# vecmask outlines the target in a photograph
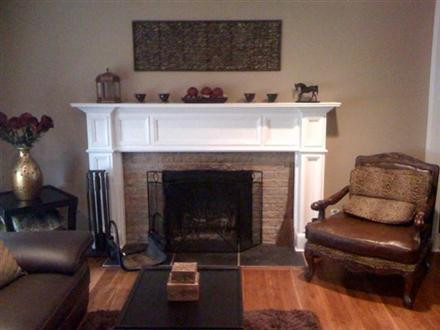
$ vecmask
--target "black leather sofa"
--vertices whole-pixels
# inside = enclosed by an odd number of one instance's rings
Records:
[[[18,263],[27,274],[21,277],[0,290],[0,329],[4,330],[59,329],[75,329],[86,313],[89,299],[89,287],[90,277],[89,268],[86,262],[85,255],[92,241],[91,235],[87,232],[73,231],[53,231],[51,232],[14,232],[0,233],[0,238],[5,244],[16,259]]]

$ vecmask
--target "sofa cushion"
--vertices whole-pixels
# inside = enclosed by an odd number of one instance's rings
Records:
[[[0,239],[0,289],[13,281],[17,278],[24,274],[14,258],[2,241]]]
[[[416,204],[416,211],[423,211],[425,207],[430,192],[431,182],[431,175],[427,172],[405,169],[388,169],[370,166],[358,166],[352,171],[350,181],[350,195],[360,195],[370,197],[381,198],[407,202]]]
[[[10,330],[45,329],[57,329],[78,305],[84,305],[83,309],[87,308],[88,297],[89,269],[85,263],[74,275],[50,274],[31,274],[20,278],[4,288],[0,290],[0,328]],[[74,329],[73,324],[72,327],[66,327],[66,329]]]
[[[306,236],[309,242],[325,246],[358,255],[381,258],[398,262],[410,264],[417,262],[420,253],[421,245],[413,225],[390,225],[364,220],[354,217],[342,212],[340,212],[322,221],[317,221],[310,223],[306,226]]]
[[[412,222],[415,212],[415,204],[402,201],[389,200],[380,198],[376,198],[357,195],[352,195],[343,206],[344,212],[366,219],[378,222],[390,224],[402,224]]]
[[[74,274],[78,268],[82,265],[85,259],[85,254],[92,242],[92,238],[89,232],[81,231],[50,231],[48,232],[10,232],[0,233],[0,240],[3,240],[5,244],[16,259],[20,266],[28,273],[44,273],[48,272],[68,274]]]

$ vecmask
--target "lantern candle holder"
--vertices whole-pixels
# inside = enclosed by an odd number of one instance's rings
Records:
[[[120,79],[117,75],[110,72],[108,68],[107,68],[105,73],[99,74],[96,78],[97,103],[121,103],[120,90]]]

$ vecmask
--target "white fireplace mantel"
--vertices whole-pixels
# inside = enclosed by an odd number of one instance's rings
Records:
[[[221,104],[127,103],[104,104],[90,103],[72,103],[71,106],[79,109],[87,114],[88,153],[90,169],[108,170],[110,179],[111,215],[118,225],[122,244],[126,242],[123,172],[121,152],[128,152],[275,152],[295,152],[294,202],[294,215],[295,249],[303,250],[305,242],[305,225],[316,215],[310,208],[311,202],[323,198],[324,174],[326,147],[326,116],[327,112],[342,105],[337,102],[322,102],[318,103],[225,103]]]

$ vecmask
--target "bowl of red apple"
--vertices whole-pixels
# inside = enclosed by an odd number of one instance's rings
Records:
[[[227,97],[223,94],[223,89],[219,87],[212,88],[205,86],[200,91],[195,87],[190,87],[187,91],[186,95],[181,99],[185,103],[224,103],[227,101]]]

